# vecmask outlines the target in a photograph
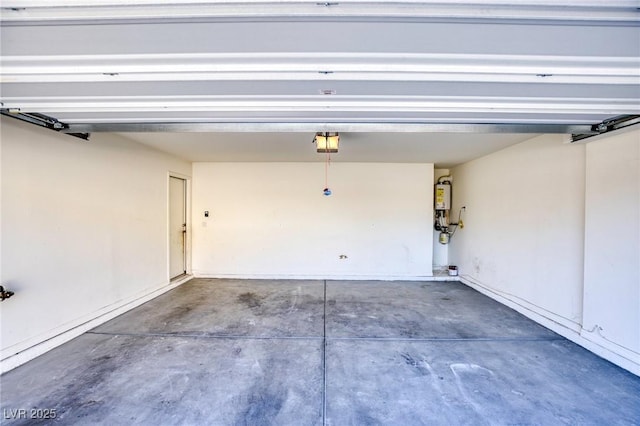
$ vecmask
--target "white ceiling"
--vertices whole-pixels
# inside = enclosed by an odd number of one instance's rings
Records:
[[[407,0],[400,2],[349,0],[330,2],[279,0],[176,1],[154,0],[3,0],[1,10],[1,101],[4,112],[39,113],[56,118],[77,132],[113,131],[195,161],[314,161],[310,141],[315,131],[342,131],[342,147],[335,161],[428,161],[445,165],[456,164],[528,138],[545,130],[537,125],[557,125],[554,132],[588,128],[614,116],[640,114],[640,2],[636,0],[474,0]],[[485,134],[456,132],[464,125],[486,125]],[[495,126],[514,125],[512,132]],[[519,129],[527,134],[510,134]]]
[[[331,154],[331,161],[342,162],[387,162],[410,163],[434,163],[439,167],[447,168],[473,159],[536,136],[529,134],[494,134],[414,133],[379,133],[357,132],[357,133],[340,133],[340,148],[338,154]],[[317,153],[312,142],[314,133],[288,132],[235,132],[213,133],[155,133],[122,133],[123,136],[191,161],[276,162],[303,162],[324,161],[327,155]]]

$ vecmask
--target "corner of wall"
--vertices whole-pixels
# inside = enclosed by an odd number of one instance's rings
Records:
[[[565,144],[562,135],[542,135],[451,169],[455,181],[454,210],[466,205],[465,228],[458,233],[449,246],[449,260],[458,266],[464,283],[516,310],[578,344],[636,374],[640,371],[640,357],[637,352],[628,352],[584,329],[584,321],[591,325],[609,323],[611,334],[640,336],[640,319],[635,327],[629,324],[630,310],[610,306],[612,299],[623,300],[626,307],[633,305],[639,311],[640,280],[618,277],[615,281],[620,293],[614,298],[609,291],[600,292],[594,305],[609,312],[595,319],[584,299],[594,276],[585,258],[585,249],[593,239],[588,227],[590,203],[605,199],[620,206],[625,204],[614,196],[621,187],[618,181],[634,181],[630,191],[620,196],[636,200],[635,206],[625,208],[625,212],[638,212],[638,159],[619,145],[595,156],[600,161],[612,156],[616,157],[613,163],[601,169],[604,174],[594,181],[609,188],[609,194],[602,188],[590,196],[588,186],[595,167],[588,162],[587,153],[598,146]],[[636,178],[616,178],[615,192],[606,183],[608,174],[620,172],[623,163],[631,158],[637,159],[626,170]],[[607,231],[602,237],[610,243],[606,253],[621,253],[619,248]],[[601,244],[590,248],[595,251],[592,261],[603,256]],[[611,287],[612,274],[599,281],[605,290]],[[638,240],[634,242],[622,251],[637,254]],[[613,317],[625,311],[626,326]],[[637,227],[640,214],[625,221]],[[636,144],[640,144],[640,131],[633,136]],[[639,270],[637,255],[632,269]],[[604,217],[609,217],[611,209],[605,209]],[[639,239],[638,234],[631,231],[632,238]],[[603,217],[593,223],[602,224]],[[633,327],[623,331],[620,327]]]
[[[0,216],[2,229],[0,281],[16,294],[2,305],[2,337],[0,355],[3,371],[66,341],[92,326],[165,291],[173,285],[167,277],[166,230],[167,170],[191,173],[191,164],[117,135],[96,134],[90,142],[3,117],[1,132],[2,167]],[[65,300],[65,309],[51,309],[51,300]]]

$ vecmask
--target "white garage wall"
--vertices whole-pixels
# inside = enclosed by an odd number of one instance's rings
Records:
[[[587,143],[586,208],[585,275],[584,308],[584,337],[621,354],[640,365],[640,129]]]
[[[584,220],[584,146],[564,144],[561,135],[544,135],[454,168],[454,211],[466,205],[464,228],[458,231],[450,246],[449,254],[451,263],[457,264],[461,275],[483,287],[488,288],[571,329],[578,330],[582,320],[583,246]]]
[[[1,131],[2,161],[1,193],[2,197],[2,235],[1,282],[16,295],[1,304],[1,351],[3,371],[25,359],[20,352],[107,313],[168,287],[167,212],[168,171],[173,171],[185,175],[191,175],[191,164],[114,135],[94,134],[89,142],[8,119],[3,118]]]
[[[196,276],[231,277],[258,277],[380,279],[413,279],[432,275],[432,198],[433,164],[333,163],[329,169],[329,185],[334,193],[329,197],[322,196],[325,180],[323,163],[193,163],[193,271]],[[209,219],[203,216],[205,209],[211,213]]]
[[[458,231],[449,248],[449,261],[458,265],[463,282],[502,302],[579,344],[635,373],[640,375],[640,359],[638,348],[640,337],[640,230],[639,131],[612,136],[585,144],[565,144],[561,135],[544,135],[454,168],[454,210],[466,205],[465,228]]]

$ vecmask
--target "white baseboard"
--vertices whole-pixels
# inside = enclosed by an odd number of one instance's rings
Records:
[[[40,342],[34,344],[24,349],[18,349],[0,361],[0,374],[7,372],[51,350],[116,317],[192,279],[193,275],[187,275],[168,284],[141,296],[136,296],[105,308],[93,313],[89,318],[84,317],[65,325],[63,331],[58,328],[49,333],[48,335],[40,336]],[[12,348],[8,348],[4,351],[10,352]]]
[[[339,277],[284,275],[263,275],[203,274],[196,277],[201,278],[242,279],[268,279],[335,280],[418,281],[459,281],[487,296],[509,307],[601,357],[627,370],[636,375],[640,376],[640,360],[634,360],[586,337],[581,327],[544,312],[540,312],[535,309],[487,287],[467,276],[454,277],[438,276],[348,276]],[[111,306],[95,313],[91,319],[82,319],[68,326],[66,330],[53,333],[40,342],[7,357],[0,362],[0,374],[7,372],[84,333],[192,279],[193,275],[182,278],[142,296],[123,301],[116,306]]]
[[[227,279],[241,279],[264,280],[323,280],[332,281],[336,280],[359,281],[426,281],[443,280],[450,277],[436,277],[431,275],[417,276],[410,275],[406,276],[402,275],[340,275],[334,276],[326,275],[316,275],[310,274],[298,275],[294,274],[290,275],[282,274],[219,274],[199,273],[195,270],[193,273],[196,278]],[[452,279],[446,279],[448,282]]]
[[[496,290],[491,289],[467,275],[464,275],[459,278],[462,283],[499,302],[511,308],[538,323],[599,356],[623,368],[636,375],[640,376],[640,359],[633,360],[628,354],[623,354],[592,340],[585,337],[584,332],[581,325],[572,323],[563,318],[555,316],[551,313],[542,311],[537,309],[531,305],[526,305],[521,301],[515,300],[508,295],[503,294]]]

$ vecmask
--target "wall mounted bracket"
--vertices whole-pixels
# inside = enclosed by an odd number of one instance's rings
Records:
[[[603,122],[596,124],[591,127],[592,133],[587,133],[571,134],[571,143],[583,141],[588,138],[624,128],[634,125],[640,124],[640,115],[624,115],[605,120]]]
[[[2,108],[0,110],[0,114],[9,117],[52,130],[60,132],[86,140],[90,138],[90,133],[65,132],[69,127],[69,125],[60,121],[55,118],[43,114],[35,113],[24,113],[17,109],[12,109]]]

